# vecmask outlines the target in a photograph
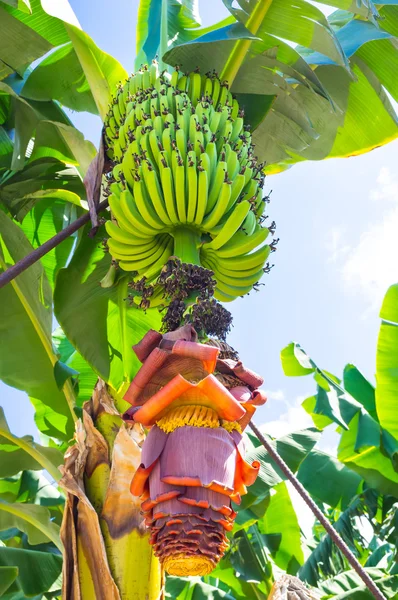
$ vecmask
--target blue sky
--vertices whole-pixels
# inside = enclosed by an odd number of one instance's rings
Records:
[[[398,156],[398,141],[363,156],[350,159],[303,163],[282,174],[268,178],[265,185],[273,191],[268,213],[277,223],[278,251],[271,257],[276,266],[263,280],[261,291],[229,305],[234,317],[234,327],[229,339],[247,365],[264,376],[270,400],[256,415],[256,421],[275,436],[310,424],[305,413],[299,406],[302,399],[313,394],[314,386],[310,378],[288,379],[282,374],[279,357],[280,350],[291,340],[298,341],[319,365],[340,376],[345,364],[352,361],[368,377],[373,378],[375,367],[375,349],[379,323],[378,312],[383,295],[389,285],[398,281],[398,176],[394,177]],[[133,70],[135,50],[135,18],[138,0],[115,0],[111,3],[100,0],[72,0],[71,4],[82,26],[101,48],[115,56],[129,72]],[[18,435],[34,432],[33,413],[24,394],[0,384],[2,401],[10,427]],[[201,21],[206,25],[222,19],[228,13],[221,1],[201,0]],[[87,137],[97,145],[100,127],[99,119],[87,114],[76,114],[71,118]],[[322,446],[332,450],[335,437],[327,433]]]

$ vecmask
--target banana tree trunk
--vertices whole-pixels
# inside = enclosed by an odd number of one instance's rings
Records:
[[[63,590],[62,597],[69,600],[161,600],[163,596],[163,575],[158,559],[154,556],[140,510],[140,501],[130,493],[130,483],[141,461],[141,445],[145,436],[141,425],[124,423],[103,381],[99,380],[94,390],[92,399],[83,406],[83,421],[78,422],[75,435],[76,443],[66,453],[63,474],[60,484],[68,493],[61,532],[64,547]]]

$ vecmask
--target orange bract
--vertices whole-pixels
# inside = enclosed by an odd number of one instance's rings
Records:
[[[231,506],[231,501],[239,503],[248,486],[255,481],[260,465],[256,460],[252,465],[244,460],[244,446],[241,432],[248,423],[258,404],[265,402],[265,396],[256,388],[262,381],[259,376],[245,368],[240,361],[220,360],[218,348],[196,342],[196,335],[192,328],[186,327],[164,336],[151,331],[136,347],[143,364],[125,396],[133,406],[124,417],[151,428],[143,446],[142,461],[131,483],[131,493],[141,497],[145,522],[151,529],[151,542],[165,569],[171,574],[204,575],[214,568],[227,547],[225,532],[232,530],[236,515]],[[216,376],[223,372],[222,381],[237,382],[228,390]]]

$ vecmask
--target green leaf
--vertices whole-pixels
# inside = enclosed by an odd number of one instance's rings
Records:
[[[287,478],[274,463],[263,446],[249,450],[245,458],[249,462],[256,460],[260,462],[260,467],[259,474],[255,483],[250,487],[247,495],[242,498],[242,508],[244,509],[254,504],[257,504],[269,494],[270,489]],[[301,463],[317,442],[320,436],[320,432],[313,428],[309,428],[289,434],[271,442],[279,454],[288,465],[293,472],[297,471]]]
[[[29,141],[33,136],[37,125],[40,119],[39,116],[30,104],[18,96],[11,87],[0,81],[0,95],[6,95],[10,97],[13,108],[15,133],[13,157],[12,159],[11,168],[17,170],[22,168],[25,162],[25,155]],[[1,6],[0,8],[0,17],[1,15]]]
[[[24,470],[17,481],[19,485],[18,493],[13,500],[2,499],[12,502],[26,502],[43,506],[49,509],[53,517],[57,516],[59,523],[59,517],[62,517],[61,509],[65,502],[64,496],[57,489],[54,484],[50,483],[46,477],[41,472],[30,470]]]
[[[10,6],[16,8],[21,11],[26,13],[31,14],[32,12],[29,0],[1,0],[1,2]]]
[[[259,534],[258,530],[254,525],[248,532],[244,530],[238,532],[233,538],[229,558],[231,563],[234,568],[246,582],[253,583],[256,592],[265,592],[268,597],[272,584],[272,564],[267,554],[264,542],[264,537]]]
[[[318,67],[316,73],[344,115],[344,120],[338,127],[334,138],[334,142],[328,154],[329,157],[343,157],[348,155],[359,154],[369,151],[396,138],[398,134],[397,117],[378,79],[360,59],[354,56],[351,60],[352,70],[355,80],[348,79],[348,75],[343,73],[337,74],[332,66]],[[372,117],[377,114],[377,121]]]
[[[68,167],[62,162],[52,157],[46,157],[27,163],[22,171],[6,172],[0,179],[0,199],[14,218],[22,222],[25,216],[35,204],[49,196],[49,200],[58,198],[63,201],[81,205],[79,198],[85,198],[85,188],[75,167]]]
[[[354,498],[350,504],[344,512],[340,513],[337,519],[333,524],[334,528],[348,546],[351,551],[362,563],[363,559],[361,547],[366,546],[366,542],[363,538],[361,533],[356,526],[357,518],[361,516],[364,521],[368,518],[368,522],[376,514],[378,506],[378,495],[372,490],[366,490],[362,495]],[[316,587],[321,580],[328,576],[336,574],[339,570],[344,569],[344,562],[341,554],[328,534],[324,534],[322,538],[317,544],[299,571],[299,578]]]
[[[6,592],[11,585],[16,579],[18,575],[18,567],[9,566],[0,566],[0,597]]]
[[[264,34],[271,34],[283,39],[291,41],[324,54],[332,59],[338,64],[346,66],[347,62],[336,35],[321,10],[304,0],[295,1],[289,0],[272,0],[268,10],[258,29],[257,34],[260,38]],[[245,10],[235,9],[233,0],[224,0],[224,4],[237,19],[245,25],[257,3],[245,4]]]
[[[0,329],[3,346],[8,352],[1,352],[0,367],[0,377],[9,385],[25,391],[31,396],[38,399],[44,404],[55,410],[60,417],[59,428],[50,427],[43,433],[51,432],[63,439],[70,439],[73,434],[73,392],[68,382],[61,393],[58,389],[53,374],[53,368],[58,359],[52,347],[51,335],[52,319],[52,305],[51,290],[41,264],[37,262],[0,290],[0,299],[2,306]],[[3,269],[13,264],[31,252],[32,248],[21,229],[10,220],[4,213],[0,210],[0,264]]]
[[[18,576],[15,581],[19,588],[26,596],[31,597],[47,592],[58,578],[61,572],[62,566],[62,557],[51,553],[16,548],[0,547],[0,567],[17,567],[18,571]]]
[[[27,78],[21,92],[22,97],[39,101],[48,101],[54,99],[58,100],[61,104],[75,111],[87,111],[98,115],[97,108],[89,85],[75,51],[71,42],[56,50],[43,60],[31,73]],[[58,76],[62,72],[62,78]]]
[[[54,297],[56,317],[66,335],[73,345],[95,371],[116,390],[127,385],[141,365],[131,348],[142,338],[149,329],[161,329],[160,316],[157,310],[142,311],[129,305],[126,299],[128,295],[128,277],[121,278],[115,287],[103,289],[99,283],[109,269],[110,258],[99,245],[97,240],[104,236],[100,230],[96,239],[86,236],[91,224],[83,232],[81,240],[68,267],[59,272],[56,284]]]
[[[323,452],[314,449],[307,456],[300,465],[297,475],[299,480],[308,492],[319,501],[332,507],[344,510],[361,489],[363,480],[360,476],[349,469],[333,457]]]
[[[376,414],[375,393],[375,389],[372,385],[353,364],[349,364],[345,366],[343,377],[344,387],[349,394],[359,402],[360,402],[373,418],[377,418]]]
[[[370,595],[360,577],[353,571],[346,571],[329,580],[319,583],[319,587],[325,593],[320,599],[333,598],[333,600],[367,600]],[[367,568],[366,572],[374,581],[379,589],[388,599],[396,598],[396,594],[398,589],[398,575],[389,575],[379,569],[371,568]]]
[[[398,473],[396,473],[390,459],[381,452],[379,445],[373,445],[380,442],[380,439],[374,440],[369,440],[370,444],[362,450],[357,449],[357,441],[360,431],[360,412],[351,421],[349,430],[342,433],[338,450],[338,457],[340,461],[363,477],[369,486],[377,489],[384,494],[390,494],[398,497]]]
[[[15,528],[27,534],[30,545],[35,545],[47,542],[48,540],[52,541],[62,553],[62,545],[59,536],[59,526],[51,522],[50,517],[50,512],[44,507],[38,505],[17,503],[8,503],[0,500],[0,530],[3,531],[11,528]]]
[[[59,27],[56,21],[50,18],[43,11],[39,10],[40,2],[36,0],[32,2],[34,18],[13,7],[4,4],[0,4],[0,30],[1,48],[0,75],[2,79],[13,71],[19,71],[48,52],[54,46],[67,41],[63,27]]]
[[[397,49],[395,40],[386,39],[370,42],[363,46],[356,52],[356,56],[371,69],[372,72],[376,75],[380,82],[387,90],[396,101],[398,101],[398,84],[397,79],[393,74],[397,59]]]
[[[117,60],[108,54],[99,49],[88,34],[80,30],[75,26],[66,24],[65,26],[73,46],[86,78],[100,116],[104,120],[108,110],[108,105],[119,81],[124,81],[127,77],[127,73]]]
[[[234,597],[220,589],[206,583],[200,581],[192,584],[191,600],[234,600]]]
[[[361,410],[361,404],[347,394],[344,389],[340,384],[340,380],[326,370],[321,370],[311,358],[303,351],[299,345],[295,343],[291,343],[281,351],[281,360],[284,373],[289,376],[301,376],[314,373],[314,378],[317,384],[317,395],[306,399],[302,404],[307,413],[313,417],[314,422],[318,427],[322,428],[333,422],[346,429],[354,416]]]
[[[9,137],[5,129],[0,126],[0,169],[6,167],[8,168],[11,163],[13,151],[13,143]]]
[[[161,43],[162,31],[162,25],[165,27],[164,35],[169,42],[175,39],[179,40],[200,26],[200,21],[198,11],[198,0],[165,0],[166,8],[166,22],[162,23],[162,0],[141,0],[138,10],[136,30],[136,59],[135,64],[137,69],[144,63],[149,63],[159,54],[162,61]]]
[[[394,438],[398,440],[398,426],[397,419],[398,397],[398,283],[389,288],[384,299],[380,314],[382,321],[380,328],[377,346],[376,365],[376,407],[381,426]]]
[[[351,20],[337,31],[337,37],[346,56],[350,57],[366,44],[372,41],[390,39],[392,35],[372,23],[358,19],[354,19],[352,14]],[[319,53],[308,53],[304,49],[300,48],[301,53],[305,56],[308,63],[318,65],[333,63],[326,55]]]
[[[68,379],[76,376],[80,373],[69,366],[65,364],[60,361],[57,361],[54,366],[54,376],[59,390],[63,390],[62,389],[65,383]]]
[[[315,367],[311,360],[301,347],[296,343],[292,342],[281,351],[281,358],[282,368],[286,376],[300,376],[307,375],[315,371]]]
[[[226,585],[229,590],[233,593],[235,600],[245,600],[246,598],[250,598],[253,592],[253,585],[245,581],[242,577],[238,577],[229,560],[228,555],[219,562],[217,566],[212,572],[212,576]],[[266,600],[265,596],[256,588],[256,600]]]
[[[78,383],[77,400],[77,404],[80,408],[86,400],[90,400],[94,388],[98,378],[96,374],[82,357],[75,349],[65,335],[61,328],[59,328],[53,332],[53,340],[61,359],[66,366],[74,370],[78,373],[77,378]]]
[[[72,41],[45,58],[33,71],[27,79],[20,94],[27,98],[42,101],[55,99],[72,110],[89,112],[101,115],[104,119],[111,94],[115,92],[117,84],[125,79],[127,74],[117,60],[97,47],[89,36],[75,27],[67,26],[70,37]],[[62,78],[58,76],[62,72]]]
[[[25,217],[21,226],[27,238],[33,247],[39,247],[67,226],[77,218],[76,210],[58,199],[50,199],[40,200]],[[71,253],[76,237],[70,236],[45,255],[41,260],[45,272],[52,287],[54,287],[56,276],[59,270],[66,265]]]
[[[46,469],[56,481],[60,479],[60,473],[57,467],[63,463],[63,455],[55,448],[45,447],[35,442],[31,436],[26,436],[19,438],[13,435],[8,427],[3,410],[0,406],[0,477],[9,477],[21,471],[30,469],[35,470]]]
[[[22,169],[25,163],[25,155],[29,141],[34,137],[34,147],[31,156],[31,161],[48,155],[69,163],[79,165],[79,170],[83,176],[96,153],[93,143],[85,140],[83,135],[72,126],[64,114],[55,103],[37,102],[29,102],[21,97],[12,87],[0,81],[0,97],[5,96],[11,98],[12,108],[12,120],[15,130],[14,148],[11,168],[15,170]]]
[[[96,153],[96,150],[93,144],[84,138],[83,134],[75,128],[61,123],[43,120],[37,125],[35,140],[35,145],[31,156],[31,160],[35,160],[41,158],[50,156],[67,163],[76,165],[79,172],[83,178]]]
[[[274,556],[274,560],[278,567],[291,573],[290,565],[294,564],[296,568],[304,562],[304,557],[301,545],[301,538],[299,522],[290,497],[286,484],[282,482],[273,488],[274,494],[271,496],[269,505],[263,518],[258,521],[258,526],[260,533],[270,535],[280,534],[280,542]]]
[[[181,65],[182,70],[187,71],[193,70],[198,66],[201,70],[205,72],[209,69],[209,65],[218,72],[221,71],[236,41],[243,39],[256,40],[258,38],[252,34],[241,24],[236,22],[214,30],[212,30],[199,37],[174,47],[165,54],[163,58],[166,63],[173,66],[177,64]]]

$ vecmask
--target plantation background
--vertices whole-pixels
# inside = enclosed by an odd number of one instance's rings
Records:
[[[322,162],[304,162],[277,176],[268,177],[265,190],[272,190],[269,214],[277,223],[278,250],[271,258],[276,267],[264,279],[260,290],[228,306],[234,316],[234,326],[228,342],[237,347],[244,362],[265,377],[269,400],[257,413],[256,419],[270,435],[277,436],[312,424],[311,419],[300,406],[302,400],[313,393],[313,383],[307,378],[285,378],[280,363],[279,352],[292,338],[299,343],[319,365],[340,377],[345,364],[352,362],[372,381],[375,368],[375,352],[379,323],[378,312],[387,287],[398,280],[398,236],[398,176],[394,175],[398,158],[398,140],[368,154],[346,160],[335,159]],[[71,4],[83,28],[103,50],[113,55],[130,71],[134,70],[136,0],[119,0],[117,13],[104,0],[71,0]],[[24,394],[0,383],[0,392],[10,428],[17,436],[35,431],[32,405],[23,401],[23,414],[20,409]],[[74,113],[72,122],[97,146],[101,127],[99,117],[84,113]],[[228,14],[223,4],[205,0],[201,4],[202,24],[206,25],[222,19]],[[332,425],[323,436],[319,447],[335,455],[335,436]]]

